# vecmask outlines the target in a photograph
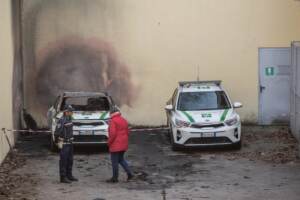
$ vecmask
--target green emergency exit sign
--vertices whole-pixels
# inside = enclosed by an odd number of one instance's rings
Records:
[[[274,67],[266,67],[265,70],[265,75],[268,76],[274,76],[275,75],[275,71]]]

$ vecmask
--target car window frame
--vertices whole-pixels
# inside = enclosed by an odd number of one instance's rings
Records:
[[[177,102],[178,90],[178,88],[176,88],[172,96],[171,103],[173,107],[174,111],[175,110]]]
[[[116,105],[113,100],[111,96],[101,96],[102,98],[106,98],[108,102],[109,106],[109,110],[106,111],[109,111]],[[71,98],[77,98],[75,97],[66,97],[65,95],[61,97],[58,105],[59,109],[59,111],[63,109],[62,106],[63,102],[65,104],[66,99]]]
[[[59,95],[58,95],[55,100],[53,106],[56,111],[58,110],[59,105],[61,96]]]

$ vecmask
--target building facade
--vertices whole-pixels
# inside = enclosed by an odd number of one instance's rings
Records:
[[[155,1],[149,0],[107,1],[103,0],[86,2],[78,0],[70,1],[56,1],[26,0],[23,7],[23,26],[25,104],[28,109],[42,125],[45,121],[45,112],[53,100],[58,90],[102,90],[111,92],[114,98],[119,102],[124,113],[133,124],[139,124],[158,125],[165,124],[164,106],[179,81],[186,80],[196,80],[198,68],[200,80],[222,80],[224,86],[228,91],[233,100],[242,102],[245,106],[239,110],[244,122],[256,123],[258,118],[258,97],[259,93],[258,66],[258,53],[260,47],[289,47],[292,40],[297,40],[300,36],[300,2],[292,0],[232,0],[228,1],[210,0],[175,0]],[[61,83],[60,80],[68,74],[68,70],[74,72],[68,83]],[[41,105],[37,106],[35,98],[41,99]],[[48,82],[55,83],[48,89]]]
[[[19,124],[21,108],[26,108],[41,126],[46,126],[46,111],[59,91],[69,90],[108,91],[116,100],[125,115],[132,124],[145,125],[161,125],[166,123],[164,106],[180,80],[196,80],[197,76],[202,80],[222,80],[224,86],[233,100],[242,102],[244,106],[239,112],[244,122],[258,122],[259,96],[258,55],[260,47],[289,47],[291,42],[300,38],[300,2],[293,0],[166,0],[162,1],[144,0],[128,0],[124,1],[112,0],[83,1],[79,0],[36,0],[16,1],[2,0],[0,8],[1,31],[0,36],[1,52],[0,56],[1,70],[0,76],[2,97],[0,107],[0,127],[10,128]],[[1,159],[7,151],[7,145],[1,133]],[[14,16],[20,16],[21,23],[15,23]],[[20,2],[15,7],[13,2]],[[12,24],[20,24],[13,28]],[[17,32],[22,32],[19,38]],[[20,49],[20,54],[15,52]]]
[[[1,1],[0,12],[0,23],[1,27],[0,36],[0,82],[1,80],[0,87],[1,94],[0,113],[0,128],[12,128],[13,124],[13,120],[12,96],[13,95],[12,90],[12,85],[14,62],[13,34],[12,27],[12,15],[11,11],[12,9],[10,0]],[[5,137],[1,129],[0,138],[0,164],[6,155],[9,150],[9,146]],[[11,133],[7,133],[11,143],[14,144],[14,135]]]

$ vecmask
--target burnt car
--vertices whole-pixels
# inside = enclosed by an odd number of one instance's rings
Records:
[[[65,105],[71,105],[74,109],[72,118],[73,126],[73,131],[74,139],[73,144],[77,145],[81,144],[92,145],[107,145],[108,135],[108,123],[110,115],[110,110],[116,107],[112,99],[109,95],[105,93],[87,92],[65,92],[58,96],[55,101],[53,105],[48,111],[47,115],[48,119],[48,124],[50,128],[51,132],[50,146],[52,150],[57,150],[57,141],[58,137],[55,132],[58,120],[64,115],[62,111]]]

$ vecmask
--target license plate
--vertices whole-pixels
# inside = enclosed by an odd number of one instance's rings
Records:
[[[207,133],[202,133],[202,137],[214,137],[214,133],[212,132],[205,132]]]
[[[93,131],[85,130],[87,131],[80,131],[80,135],[93,135]]]

